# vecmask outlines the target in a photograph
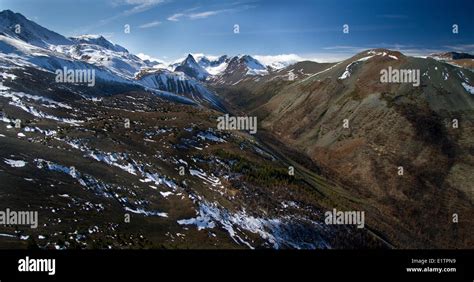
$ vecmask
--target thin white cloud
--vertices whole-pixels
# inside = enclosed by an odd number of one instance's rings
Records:
[[[190,14],[187,16],[191,19],[201,19],[205,18],[219,14],[223,12],[230,11],[228,10],[216,10],[212,11],[208,11],[197,13]]]
[[[446,48],[459,52],[474,52],[474,44],[460,44],[458,45],[449,45],[443,46]]]
[[[172,21],[179,21],[179,18],[183,17],[185,15],[182,13],[177,13],[175,14],[174,14],[171,16],[167,18],[167,20]]]
[[[92,29],[96,29],[109,23],[125,17],[144,12],[156,6],[167,2],[171,2],[173,0],[115,0],[109,3],[114,7],[121,6],[128,6],[129,8],[119,13],[107,18],[101,20],[97,23],[92,24],[81,28],[75,31],[74,33],[85,33]]]
[[[207,18],[221,13],[230,11],[233,9],[227,9],[225,10],[216,10],[206,11],[195,13],[177,13],[167,18],[170,21],[178,21],[183,18],[186,18],[194,20]]]
[[[163,22],[159,21],[153,21],[148,23],[138,26],[140,27],[138,28],[148,28],[155,27],[161,24]]]
[[[256,7],[254,6],[248,5],[244,5],[244,6],[233,8],[226,9],[212,10],[197,12],[189,13],[192,11],[197,9],[198,8],[189,9],[183,12],[176,13],[167,18],[170,21],[178,21],[184,18],[190,19],[192,20],[203,19],[223,13],[236,12],[245,10]]]
[[[130,6],[132,7],[122,13],[126,15],[130,15],[143,12],[148,10],[156,6],[165,2],[167,1],[165,0],[120,0],[115,2],[116,5],[125,5]]]

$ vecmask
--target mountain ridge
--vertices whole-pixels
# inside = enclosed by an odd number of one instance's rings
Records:
[[[471,137],[474,131],[474,92],[471,87],[474,81],[474,72],[434,59],[405,56],[399,52],[385,49],[369,49],[313,74],[293,81],[284,76],[279,80],[247,80],[234,85],[219,84],[215,89],[227,102],[245,115],[257,116],[263,132],[269,135],[267,142],[279,141],[281,146],[286,146],[304,157],[309,157],[327,178],[336,179],[348,192],[364,202],[351,208],[355,210],[375,208],[380,218],[369,219],[370,223],[388,237],[393,244],[421,248],[426,240],[452,246],[469,246],[471,240],[466,236],[463,242],[456,241],[451,226],[429,222],[425,224],[423,218],[447,218],[457,211],[466,215],[471,207],[468,185],[473,180],[468,172],[474,168],[474,160],[469,152],[472,145]],[[390,68],[420,71],[420,85],[416,87],[409,83],[385,83],[381,81],[381,71]],[[453,128],[453,120],[463,120],[463,128]],[[400,166],[407,172],[403,177],[396,173]],[[468,235],[470,229],[464,226],[461,232]],[[440,207],[435,209],[429,203],[436,203]],[[457,208],[451,206],[455,201]]]

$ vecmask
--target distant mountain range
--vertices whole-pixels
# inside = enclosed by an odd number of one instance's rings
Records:
[[[434,53],[430,55],[430,57],[448,60],[452,60],[469,59],[474,59],[474,55],[468,54],[469,53],[451,52],[446,52],[442,53]]]
[[[94,69],[99,80],[130,84],[179,95],[188,100],[200,103],[204,101],[215,103],[216,99],[212,95],[202,84],[205,80],[226,78],[241,79],[247,76],[261,76],[267,74],[272,70],[248,55],[229,57],[225,55],[217,58],[209,58],[205,56],[200,56],[196,59],[190,54],[180,63],[168,65],[148,60],[142,60],[122,46],[112,43],[102,36],[98,35],[84,35],[68,38],[47,29],[29,20],[22,15],[8,10],[0,12],[0,50],[2,54],[0,60],[20,66],[26,65],[53,72],[64,67],[87,69]],[[161,83],[150,83],[150,77],[155,72]],[[181,81],[182,85],[178,85],[176,81]],[[19,26],[19,30],[15,29]]]

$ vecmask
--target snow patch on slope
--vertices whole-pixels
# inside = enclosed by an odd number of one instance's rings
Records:
[[[239,244],[243,244],[252,249],[254,248],[251,243],[252,242],[243,231],[249,232],[257,235],[273,248],[278,249],[287,247],[299,249],[306,249],[329,248],[329,244],[320,238],[308,240],[304,238],[295,238],[291,236],[291,226],[297,225],[302,219],[290,218],[275,218],[267,219],[250,215],[244,210],[234,213],[224,208],[219,207],[217,203],[200,202],[198,211],[196,217],[176,221],[181,225],[193,225],[197,226],[198,230],[209,229],[220,227],[227,231],[233,240]],[[305,220],[313,229],[322,229],[322,225],[315,222]],[[293,222],[288,226],[288,222]]]
[[[357,63],[360,62],[366,61],[371,58],[375,56],[376,55],[371,55],[372,56],[367,56],[359,59],[347,65],[345,70],[343,74],[337,79],[342,80],[343,80],[349,77],[350,77],[351,73],[351,67]],[[380,53],[380,54],[376,53],[377,56],[383,53]]]
[[[473,95],[474,95],[474,86],[472,86],[464,82],[461,83],[465,90],[469,93]]]
[[[23,161],[24,160],[20,160],[6,159],[5,157],[4,162],[12,167],[18,168],[19,167],[23,167],[25,166],[27,162]]]

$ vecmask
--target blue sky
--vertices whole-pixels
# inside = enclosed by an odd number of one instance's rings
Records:
[[[394,1],[384,0],[373,1],[363,0],[171,0],[0,0],[0,10],[9,9],[19,12],[41,25],[67,36],[83,34],[100,34],[136,53],[143,53],[162,60],[171,61],[182,57],[189,53],[201,53],[213,55],[230,54],[272,55],[293,54],[305,58],[328,61],[344,58],[365,49],[380,47],[400,50],[406,53],[420,55],[443,50],[474,52],[474,22],[472,14],[474,10],[474,0],[429,1],[403,0]],[[459,25],[459,34],[452,34],[452,24]],[[128,34],[124,32],[124,24],[130,25],[132,31]],[[342,33],[344,24],[349,24],[349,34]],[[234,34],[234,24],[239,24],[240,33]]]

